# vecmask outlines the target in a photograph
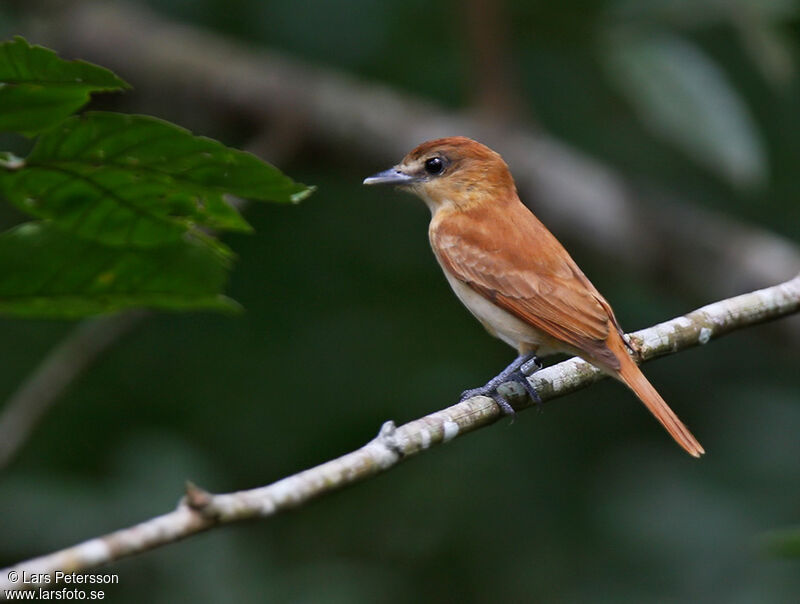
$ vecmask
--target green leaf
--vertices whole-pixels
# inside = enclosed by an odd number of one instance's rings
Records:
[[[0,234],[0,313],[29,317],[70,318],[115,311],[133,307],[147,307],[174,310],[199,309],[230,310],[238,307],[221,293],[225,285],[230,261],[205,244],[189,239],[153,249],[121,249],[75,238],[46,223],[27,223]]]
[[[296,202],[310,194],[312,189],[291,180],[277,169],[249,153],[231,149],[214,140],[193,135],[187,130],[151,117],[99,112],[90,112],[70,119],[40,137],[23,167],[0,174],[0,185],[7,197],[25,211],[37,217],[49,219],[78,236],[111,245],[152,246],[178,240],[185,232],[200,226],[224,230],[249,230],[249,225],[222,197],[226,193],[261,201]]]
[[[11,41],[0,43],[0,132],[11,131],[31,135],[47,129],[61,121],[86,103],[92,92],[121,90],[130,86],[108,70],[83,61],[69,61],[59,58],[55,52],[40,46],[32,46],[23,38],[18,36]]]
[[[680,147],[696,160],[736,185],[753,186],[765,181],[767,169],[763,141],[746,105],[719,68],[700,48],[675,36],[664,34],[650,35],[621,35],[613,39],[606,56],[610,74],[637,111],[643,123],[658,135]]]

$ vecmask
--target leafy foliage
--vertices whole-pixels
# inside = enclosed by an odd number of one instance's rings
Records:
[[[291,180],[277,169],[255,157],[156,118],[104,112],[88,112],[79,116],[66,117],[86,102],[91,92],[121,89],[128,86],[108,70],[81,61],[62,61],[54,52],[28,43],[20,37],[0,45],[0,129],[41,134],[26,159],[0,151],[0,192],[23,211],[44,222],[27,224],[0,235],[0,311],[22,316],[71,317],[143,306],[180,310],[191,308],[231,309],[232,303],[221,294],[232,254],[208,230],[249,232],[253,229],[224,197],[227,193],[259,201],[299,202],[313,190]]]
[[[253,199],[286,202],[299,200],[309,193],[308,189],[291,181],[272,166],[245,152],[229,149],[216,141],[191,135],[187,130],[151,117],[97,112],[71,118],[40,137],[21,170],[9,171],[0,181],[8,198],[34,217],[51,219],[61,227],[81,237],[112,245],[152,246],[175,241],[187,231],[200,226],[224,230],[247,231],[251,228],[232,206],[223,201],[222,194],[226,192]]]
[[[82,61],[66,61],[60,58],[51,50],[38,46],[32,46],[19,36],[12,41],[0,44],[0,131],[11,131],[33,134],[44,130],[56,124],[84,105],[92,92],[121,90],[130,86],[108,70]]]
[[[611,37],[606,58],[613,79],[635,108],[644,124],[656,134],[682,148],[688,155],[736,185],[751,186],[762,184],[766,176],[766,156],[758,130],[747,108],[723,73],[699,47],[674,35],[666,34],[634,34],[625,32]]]
[[[0,311],[26,316],[65,317],[112,311],[132,306],[152,306],[176,309],[188,308],[235,309],[235,304],[219,293],[225,282],[229,260],[200,241],[189,240],[148,250],[109,247],[72,237],[48,223],[25,223],[0,235],[0,256],[2,263],[0,274]]]

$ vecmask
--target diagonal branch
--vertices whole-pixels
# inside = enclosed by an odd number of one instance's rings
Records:
[[[54,584],[56,571],[81,572],[168,544],[220,525],[257,517],[267,517],[302,505],[312,499],[387,471],[405,459],[479,428],[490,425],[503,416],[492,398],[474,397],[398,427],[386,421],[377,437],[359,449],[338,458],[263,487],[215,496],[188,483],[186,495],[174,511],[127,528],[0,570],[0,595],[6,589],[19,589],[20,585],[9,581],[13,571],[30,576],[49,577],[49,585]],[[800,311],[800,275],[785,283],[710,304],[685,315],[632,334],[645,360],[704,344],[729,332],[788,315]],[[600,371],[581,359],[573,358],[536,372],[529,380],[544,402],[585,387],[603,377]],[[521,410],[531,405],[530,401],[516,397],[515,408]],[[24,587],[33,588],[39,584],[31,583]]]
[[[228,113],[249,118],[257,128],[272,133],[272,144],[298,146],[306,139],[319,141],[379,166],[390,163],[424,139],[447,134],[466,134],[482,139],[503,151],[517,176],[520,187],[553,231],[580,242],[621,266],[646,267],[651,274],[662,270],[676,283],[688,284],[706,297],[720,297],[783,278],[800,267],[800,250],[792,243],[776,235],[676,199],[648,201],[631,189],[630,184],[612,169],[543,134],[514,125],[505,129],[467,115],[455,114],[407,94],[363,82],[273,53],[237,45],[214,34],[170,21],[131,3],[25,1],[16,3],[28,11],[44,6],[50,19],[30,21],[34,38],[82,58],[95,60],[121,72],[141,90],[158,90],[157,97],[210,112],[216,120]],[[800,329],[792,326],[783,332],[797,340]],[[0,450],[0,468],[11,456]]]
[[[0,471],[8,466],[14,459],[30,437],[38,424],[64,393],[106,351],[116,344],[118,340],[134,329],[152,312],[136,309],[98,318],[87,319],[81,322],[61,341],[51,350],[0,409]],[[284,139],[260,135],[253,138],[247,148],[252,152],[263,155],[283,157],[291,150]],[[247,200],[231,197],[231,203],[240,211],[247,207]]]
[[[67,387],[125,334],[135,327],[147,313],[143,311],[131,311],[123,313],[84,321],[53,349],[48,354],[34,371],[19,387],[4,405],[0,414],[0,469],[8,465],[41,419]]]
[[[227,113],[249,118],[258,129],[272,135],[267,147],[293,148],[309,140],[320,141],[380,168],[391,163],[424,139],[447,134],[466,134],[482,139],[501,150],[511,165],[524,195],[552,230],[621,266],[646,267],[650,274],[668,274],[672,283],[688,285],[705,297],[715,298],[780,280],[800,268],[800,249],[782,237],[673,198],[663,200],[664,194],[640,195],[615,171],[544,134],[516,126],[503,129],[467,115],[453,113],[399,91],[362,82],[330,70],[319,69],[275,53],[248,48],[199,29],[172,22],[132,3],[24,1],[16,3],[26,10],[44,9],[50,19],[30,21],[35,41],[53,45],[60,50],[116,69],[140,89],[157,91],[156,98],[170,98],[183,114],[194,114],[186,108],[210,112],[216,122]],[[800,328],[792,326],[783,332],[798,341]],[[11,458],[0,443],[0,468]],[[7,431],[0,416],[0,434]],[[13,450],[25,441],[17,438]]]

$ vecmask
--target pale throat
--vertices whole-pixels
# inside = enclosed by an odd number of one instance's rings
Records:
[[[462,211],[480,203],[481,199],[475,195],[464,195],[457,192],[449,194],[441,194],[440,192],[434,197],[423,187],[416,187],[410,190],[421,199],[427,206],[431,212],[433,218],[440,212],[449,213],[455,211]],[[458,202],[453,200],[460,197]]]

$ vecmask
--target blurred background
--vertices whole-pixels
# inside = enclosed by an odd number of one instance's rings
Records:
[[[114,2],[2,0],[0,30],[111,68],[133,85],[133,92],[97,98],[94,107],[155,115],[265,156],[296,180],[317,186],[317,193],[298,206],[257,205],[246,211],[257,233],[225,237],[239,257],[228,292],[247,309],[244,315],[148,315],[96,361],[45,416],[0,477],[0,562],[5,566],[172,510],[187,478],[216,493],[262,485],[357,448],[375,435],[383,420],[405,422],[453,403],[463,389],[482,384],[510,361],[514,351],[488,336],[450,292],[427,245],[428,209],[410,195],[361,187],[363,177],[393,164],[417,142],[447,133],[478,136],[508,158],[524,199],[552,229],[611,303],[626,330],[640,329],[716,300],[789,279],[800,271],[800,3],[790,0],[489,1],[165,0]],[[226,527],[113,565],[121,583],[105,592],[110,602],[241,601],[333,602],[484,601],[593,602],[795,602],[800,592],[800,560],[771,555],[762,542],[766,532],[800,523],[800,320],[755,327],[648,365],[645,373],[709,451],[699,462],[681,452],[627,390],[608,381],[430,451],[377,478],[266,521]],[[0,396],[6,399],[75,325],[65,322],[0,320]],[[0,217],[4,230],[22,219],[5,204]]]

